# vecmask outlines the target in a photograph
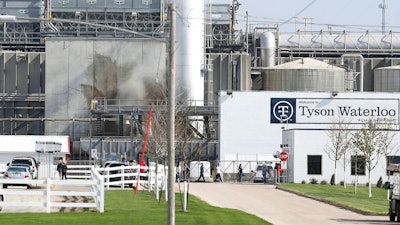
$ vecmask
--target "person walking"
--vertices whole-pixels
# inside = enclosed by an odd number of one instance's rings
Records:
[[[59,158],[59,161],[57,165],[57,171],[59,175],[59,179],[62,179],[62,170],[61,170],[63,162],[62,158]]]
[[[203,163],[201,163],[200,170],[200,175],[197,181],[199,182],[200,180],[201,177],[203,180],[203,182],[205,182],[204,173],[204,167]]]
[[[267,179],[266,175],[267,177],[267,167],[265,162],[263,162],[262,169],[263,183],[266,184]]]
[[[239,164],[237,176],[238,176],[237,182],[238,180],[239,184],[242,180],[243,172],[242,166],[243,165]]]
[[[67,163],[65,161],[62,163],[61,170],[62,176],[62,180],[65,180],[63,179],[67,180],[67,175],[66,177],[67,173]]]
[[[176,181],[179,182],[181,181],[181,178],[182,176],[180,163],[178,161],[176,168]]]
[[[215,170],[216,174],[216,176],[214,182],[217,182],[219,179],[219,182],[223,182],[222,177],[222,171],[219,165],[218,164]]]

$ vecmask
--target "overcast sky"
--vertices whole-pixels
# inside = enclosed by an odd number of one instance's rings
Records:
[[[241,4],[237,16],[238,28],[245,29],[245,16],[247,10],[249,17],[249,24],[260,24],[269,25],[280,24],[280,31],[295,31],[295,28],[302,30],[311,30],[311,21],[313,30],[328,30],[328,25],[332,26],[332,30],[343,30],[363,32],[367,30],[374,32],[382,32],[382,9],[378,7],[383,3],[383,0],[238,0]],[[400,32],[400,0],[386,0],[386,5],[385,30]],[[216,4],[225,3],[231,4],[233,0],[204,0]],[[311,19],[303,19],[305,18],[313,18]]]

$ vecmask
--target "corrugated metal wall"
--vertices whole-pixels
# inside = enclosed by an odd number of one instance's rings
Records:
[[[44,104],[45,80],[44,61],[45,63],[44,53],[2,52],[0,54],[0,134],[43,134],[43,123],[40,118],[44,118]]]
[[[55,38],[46,40],[46,117],[56,119],[52,121],[46,121],[46,135],[68,135],[73,140],[78,140],[82,137],[90,136],[89,123],[84,119],[90,119],[90,101],[95,97],[103,97],[109,99],[141,100],[149,98],[150,89],[165,84],[166,56],[166,46],[165,42],[146,39],[125,39],[121,40],[111,39],[63,39]],[[118,125],[116,129],[114,134],[108,133],[109,136],[119,136]],[[103,116],[102,120],[118,123],[114,118],[107,119]]]

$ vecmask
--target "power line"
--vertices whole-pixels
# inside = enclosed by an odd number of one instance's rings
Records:
[[[293,18],[297,17],[303,12],[306,10],[318,0],[314,0],[311,2],[305,7],[296,14],[295,15],[291,17],[287,20],[280,24],[280,26],[285,24],[292,20]]]

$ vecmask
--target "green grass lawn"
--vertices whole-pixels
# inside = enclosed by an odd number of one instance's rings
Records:
[[[368,187],[364,186],[358,186],[357,190],[357,194],[354,193],[354,186],[348,185],[346,189],[342,186],[338,186],[315,184],[296,184],[292,183],[284,184],[283,183],[279,185],[280,188],[285,189],[306,195],[325,200],[340,204],[341,205],[349,207],[354,208],[367,213],[378,214],[388,214],[388,206],[387,193],[386,189],[373,187],[372,190],[372,198],[368,198]]]
[[[114,225],[134,224],[143,225],[154,225],[167,224],[167,202],[163,201],[157,202],[152,193],[140,191],[135,196],[132,190],[119,191],[106,191],[105,202],[105,213],[92,212],[70,213],[0,213],[0,224],[15,225],[25,224],[36,225],[47,225],[51,224],[62,225],[75,225],[79,224],[86,225],[101,225],[105,224]],[[176,224],[189,225],[224,225],[222,224],[233,225],[253,224],[256,225],[268,225],[271,224],[255,216],[237,210],[220,208],[211,206],[193,196],[189,196],[188,209],[188,213],[183,213],[181,205],[180,197],[178,193],[176,196]]]

